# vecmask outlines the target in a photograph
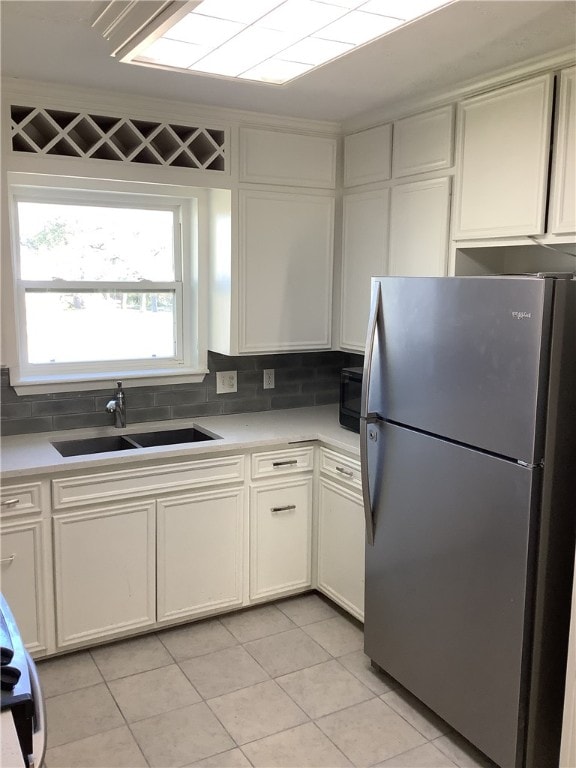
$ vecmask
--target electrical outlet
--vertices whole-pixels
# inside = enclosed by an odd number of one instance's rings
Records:
[[[270,389],[275,387],[275,369],[263,369],[263,389]]]
[[[223,372],[217,372],[216,377],[216,394],[232,393],[237,391],[237,371],[225,371]]]

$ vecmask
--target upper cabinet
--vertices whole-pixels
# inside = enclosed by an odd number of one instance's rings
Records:
[[[268,191],[240,190],[239,206],[239,353],[254,353],[329,349],[331,344],[332,262],[333,247],[334,201],[333,196],[292,194]]]
[[[346,136],[344,140],[344,187],[355,186],[368,183],[390,180],[391,170],[392,125],[388,124]]]
[[[559,99],[557,118],[557,125],[554,145],[549,222],[548,228],[550,233],[557,234],[576,232],[576,66],[561,72],[560,80]]]
[[[239,184],[238,191],[210,190],[209,297],[209,349],[227,355],[323,350],[331,348],[332,310],[332,278],[337,139],[322,135],[253,128],[240,128]]]
[[[454,112],[453,105],[445,107],[399,120],[394,123],[393,162],[393,177],[401,177],[428,172],[441,170],[451,166],[453,159],[453,138]]]
[[[388,274],[406,276],[442,276],[446,274],[446,265],[448,245],[450,190],[451,179],[447,177],[438,178],[398,185],[392,189],[390,224],[389,267]]]
[[[454,237],[458,239],[500,237],[518,235],[539,235],[545,232],[545,218],[550,135],[552,113],[553,75],[544,75],[467,99],[460,104],[459,124],[460,138],[457,178],[456,208]]]
[[[335,138],[252,128],[245,128],[240,131],[240,182],[272,184],[317,188],[334,188],[336,179],[336,155],[337,143]]]
[[[363,352],[365,347],[370,301],[371,277],[386,274],[387,262],[389,204],[390,189],[380,189],[344,195],[343,204],[342,280],[341,297],[341,348]]]

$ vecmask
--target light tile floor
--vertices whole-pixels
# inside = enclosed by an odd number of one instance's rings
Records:
[[[46,700],[48,741],[46,768],[188,768],[192,766],[276,768],[337,768],[341,766],[374,766],[380,768],[492,768],[492,764],[412,696],[372,668],[364,652],[361,626],[319,595],[312,593],[262,606],[40,662],[38,668]]]

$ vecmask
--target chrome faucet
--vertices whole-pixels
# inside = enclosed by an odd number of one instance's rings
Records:
[[[114,427],[119,428],[126,427],[126,408],[125,395],[122,388],[122,381],[117,381],[117,387],[114,398],[107,403],[106,410],[111,413],[114,413],[115,421]]]

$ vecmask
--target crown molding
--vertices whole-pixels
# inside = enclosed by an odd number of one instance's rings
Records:
[[[116,116],[128,116],[143,119],[161,119],[166,122],[183,121],[186,125],[196,121],[214,128],[235,125],[266,127],[279,130],[291,130],[326,135],[332,137],[340,135],[340,123],[332,121],[321,121],[289,117],[257,112],[224,108],[109,91],[4,77],[1,82],[4,104],[21,102],[26,105],[57,109],[76,109],[82,111],[98,110]]]
[[[440,93],[428,98],[413,98],[395,102],[382,108],[358,115],[344,121],[341,124],[343,134],[349,134],[456,102],[468,97],[514,83],[531,76],[535,76],[576,64],[576,49],[572,46],[537,58],[533,58],[512,67],[503,68],[478,78],[472,78],[461,83],[457,88]]]

